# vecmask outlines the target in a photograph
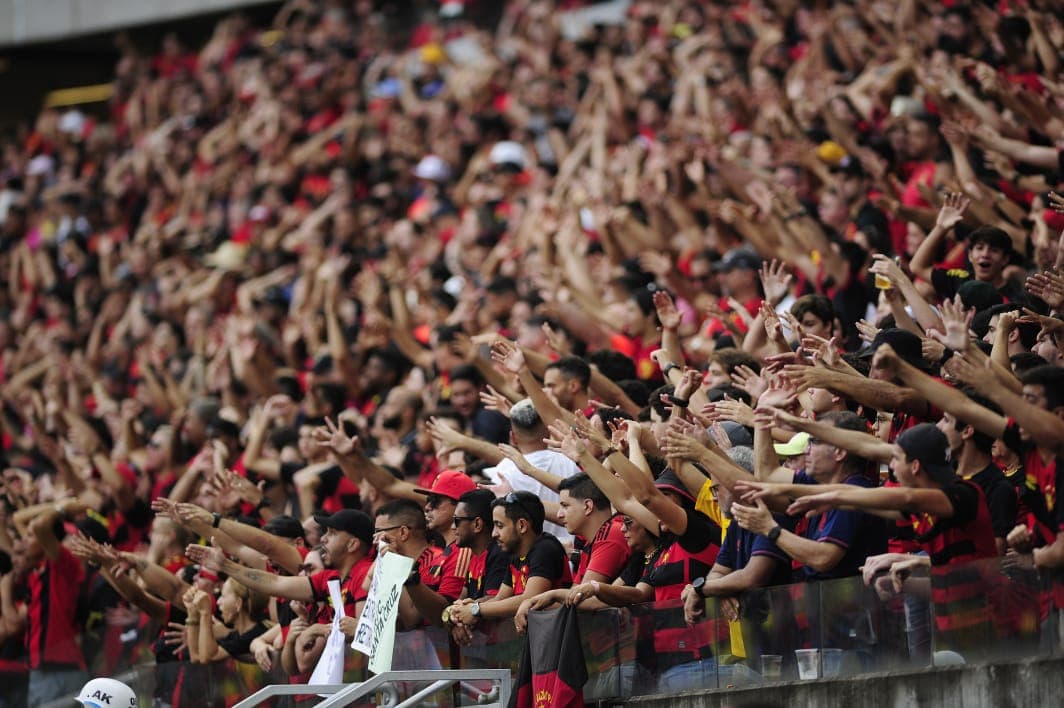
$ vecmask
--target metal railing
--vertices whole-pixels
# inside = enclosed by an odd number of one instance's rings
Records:
[[[405,708],[418,705],[426,698],[459,682],[474,681],[489,681],[498,683],[498,705],[503,706],[508,703],[511,690],[511,673],[509,669],[467,669],[463,670],[408,671],[394,671],[382,673],[362,682],[350,684],[333,684],[316,686],[285,684],[268,685],[237,704],[233,708],[254,708],[273,698],[284,696],[324,695],[329,697],[317,704],[317,708],[332,708],[349,705],[358,700],[379,691],[385,691],[385,699],[377,705],[393,708]],[[430,683],[400,702],[396,702],[404,684],[421,684]]]

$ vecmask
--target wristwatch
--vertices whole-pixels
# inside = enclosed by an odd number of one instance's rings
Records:
[[[443,609],[441,619],[443,624],[448,626],[451,622],[451,605]]]
[[[771,542],[776,543],[782,531],[782,527],[776,524],[766,535]]]
[[[706,598],[705,597],[703,590],[706,580],[706,576],[700,576],[695,578],[691,584],[692,587],[697,595],[702,598]]]
[[[473,617],[479,617],[481,611],[480,602],[473,602],[470,608],[470,612]]]
[[[670,371],[674,368],[681,368],[677,364],[673,362],[668,362],[662,370],[664,377],[667,383]]]

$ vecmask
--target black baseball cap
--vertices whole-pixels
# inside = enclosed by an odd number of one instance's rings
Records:
[[[727,252],[720,260],[713,264],[712,268],[714,272],[727,272],[739,268],[757,271],[762,267],[762,260],[760,256],[751,250],[744,248],[735,248]]]
[[[277,515],[268,520],[262,528],[266,532],[279,537],[294,539],[305,539],[304,528],[297,518],[287,515]]]
[[[372,542],[374,523],[372,519],[364,512],[352,509],[342,509],[330,515],[322,514],[315,514],[314,519],[322,527],[346,532],[367,544]]]
[[[957,291],[965,308],[974,308],[978,313],[1004,303],[1004,299],[998,290],[990,283],[973,279],[962,284]]]
[[[951,452],[948,439],[944,433],[931,423],[921,423],[901,433],[896,440],[909,460],[920,461],[922,469],[926,471],[929,477],[938,484],[945,485],[956,479],[956,475],[950,462]]]

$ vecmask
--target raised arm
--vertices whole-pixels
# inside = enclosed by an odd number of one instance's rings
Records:
[[[932,272],[936,255],[945,236],[953,227],[963,219],[963,214],[971,201],[961,193],[948,193],[936,219],[935,226],[919,246],[910,263],[910,268],[914,274],[926,281],[931,282]]]
[[[806,432],[812,437],[844,449],[860,457],[882,463],[889,462],[893,454],[893,446],[868,433],[838,428],[833,425],[795,416],[783,411],[775,410],[773,414],[777,424],[789,426],[799,431]]]
[[[186,550],[186,555],[195,562],[215,572],[222,572],[233,578],[250,589],[271,596],[306,602],[314,601],[314,593],[309,579],[302,576],[279,576],[265,571],[248,568],[242,564],[227,560],[220,549],[209,546],[190,544]]]
[[[919,416],[926,416],[928,412],[927,402],[913,389],[900,387],[888,381],[877,380],[830,370],[820,366],[787,365],[783,373],[800,389],[815,387],[828,389],[864,405],[880,410],[909,413]]]
[[[610,501],[615,510],[633,519],[637,523],[654,532],[658,529],[658,518],[649,510],[637,501],[631,490],[608,470],[591,451],[590,445],[574,430],[557,423],[550,428],[551,437],[545,441],[551,449],[561,452],[578,464]]]
[[[881,345],[873,358],[872,368],[884,371],[888,375],[895,375],[908,386],[915,390],[932,405],[955,416],[960,420],[971,424],[977,430],[998,439],[1004,432],[1007,421],[1003,416],[978,404],[961,391],[945,384],[929,376],[901,359],[889,345]]]
[[[357,436],[348,436],[339,425],[326,418],[326,426],[317,428],[313,433],[315,442],[330,450],[345,475],[357,483],[367,482],[380,492],[392,497],[411,500],[424,505],[427,496],[417,491],[415,485],[397,478],[382,468],[365,455]]]

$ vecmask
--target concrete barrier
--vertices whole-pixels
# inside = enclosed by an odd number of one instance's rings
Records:
[[[22,44],[87,34],[143,24],[152,24],[187,16],[236,9],[243,6],[271,4],[265,0],[0,0],[0,47],[16,46]]]
[[[661,696],[649,696],[627,701],[624,705],[643,708],[739,708],[743,706],[777,706],[789,708],[852,708],[856,706],[875,708],[913,708],[931,706],[938,708],[979,708],[1044,707],[1060,705],[1064,694],[1064,658],[1023,660],[1015,662],[926,669],[917,671],[882,673],[844,679],[783,683],[744,689],[700,691]]]

